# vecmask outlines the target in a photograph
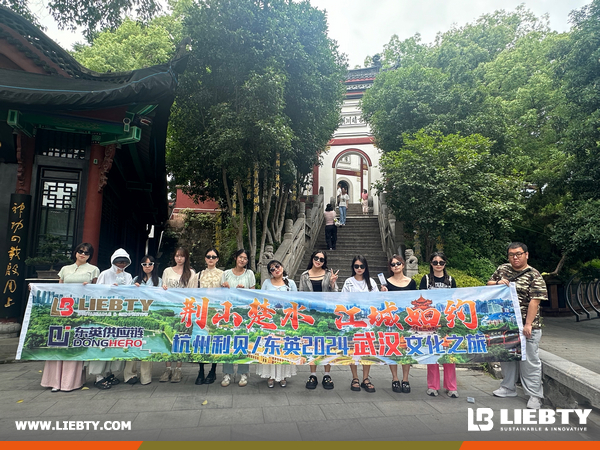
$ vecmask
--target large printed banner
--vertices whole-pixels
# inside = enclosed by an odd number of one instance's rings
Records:
[[[235,289],[169,289],[147,287],[63,284],[33,284],[16,359],[37,360],[131,360],[257,363],[272,364],[361,364],[459,363],[518,360],[525,357],[521,334],[522,322],[514,285],[415,291],[358,293],[333,293],[287,292]]]

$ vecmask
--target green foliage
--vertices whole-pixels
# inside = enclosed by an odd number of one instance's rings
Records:
[[[169,30],[165,25],[170,25],[164,20],[155,19],[147,27],[128,18],[114,31],[109,30],[99,33],[94,40],[93,45],[76,44],[72,55],[85,67],[98,72],[121,71],[129,71],[167,62],[174,55],[176,41],[181,35],[180,31],[176,34],[172,34],[173,30]],[[175,20],[171,20],[172,28],[175,28]]]
[[[68,263],[72,262],[71,258],[66,255],[70,252],[70,247],[64,243],[62,237],[48,234],[40,238],[40,244],[37,250],[37,256],[28,258],[24,261],[26,265],[35,266],[50,265],[50,270],[54,270],[54,265]]]
[[[419,132],[415,136],[404,135],[404,146],[400,150],[386,153],[380,160],[383,179],[378,185],[379,190],[386,192],[386,201],[395,213],[398,220],[404,221],[419,231],[426,244],[426,254],[430,254],[441,238],[453,235],[458,237],[462,242],[476,244],[504,237],[511,230],[513,220],[517,219],[523,208],[520,198],[518,177],[506,177],[490,153],[491,141],[479,135],[466,136]]]

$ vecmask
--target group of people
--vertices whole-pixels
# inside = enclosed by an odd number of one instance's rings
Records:
[[[249,253],[242,249],[234,254],[234,267],[224,271],[217,268],[219,253],[214,247],[205,252],[206,268],[197,274],[190,266],[189,251],[179,247],[174,254],[173,265],[165,269],[161,278],[154,258],[148,254],[143,257],[134,278],[125,269],[132,263],[126,250],[119,249],[112,255],[110,268],[102,272],[96,267],[88,263],[94,252],[92,245],[82,242],[74,251],[75,264],[63,267],[59,273],[60,283],[69,283],[150,286],[168,288],[229,288],[254,289],[256,282],[255,273],[248,267]],[[526,339],[527,360],[523,361],[502,363],[504,378],[500,388],[493,393],[500,397],[517,396],[515,385],[519,366],[523,388],[530,397],[527,407],[537,409],[542,405],[543,393],[538,347],[541,334],[540,301],[547,300],[546,286],[539,272],[527,264],[528,252],[525,243],[512,243],[508,250],[508,264],[501,265],[493,274],[487,284],[492,285],[515,283],[524,323],[523,332]],[[45,361],[41,384],[55,391],[69,391],[82,387],[85,380],[85,365],[96,378],[94,385],[100,389],[108,389],[120,382],[114,373],[122,370],[125,383],[151,383],[152,362],[142,361],[138,372],[135,361]],[[281,261],[273,260],[266,265],[270,276],[262,284],[261,289],[283,291],[338,292],[338,272],[327,267],[327,255],[325,251],[314,251],[306,269],[300,276],[298,286],[289,277]],[[420,281],[419,290],[457,288],[456,282],[447,272],[447,259],[443,252],[433,252],[429,259],[430,270]],[[377,284],[370,276],[368,262],[364,256],[358,255],[353,258],[351,266],[352,276],[345,280],[341,291],[366,293],[380,290]],[[405,261],[401,255],[393,255],[388,261],[389,275],[381,285],[381,291],[417,290],[416,281],[404,275]],[[286,388],[288,378],[297,374],[296,365],[260,364],[255,373],[266,380],[268,387],[273,388],[276,383]],[[221,384],[224,388],[237,380],[240,387],[248,384],[249,364],[224,364]],[[357,366],[353,363],[350,367],[352,375],[350,390],[372,392],[377,391],[370,379],[370,365],[362,365],[362,375],[359,379]],[[398,366],[390,364],[393,392],[410,393],[409,375],[410,365],[402,365],[402,380],[398,375]],[[444,388],[449,397],[458,398],[455,364],[443,364]],[[440,376],[438,364],[427,364],[427,395],[439,396]],[[167,363],[159,382],[180,382],[182,362]],[[216,381],[216,364],[212,363],[209,372],[205,375],[205,363],[199,363],[199,371],[195,384],[210,384]],[[319,385],[315,365],[310,365],[310,374],[306,383],[306,389],[314,389]],[[329,390],[334,388],[330,365],[325,365],[322,386]]]

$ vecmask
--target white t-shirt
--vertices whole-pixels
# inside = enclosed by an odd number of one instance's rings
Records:
[[[360,281],[355,279],[354,277],[351,277],[346,280],[342,289],[342,292],[369,292],[367,284],[364,279]],[[370,277],[371,288],[372,286],[372,292],[379,291],[378,287],[375,281]]]
[[[347,202],[348,202],[350,198],[348,194],[344,194],[340,196],[340,199],[339,206],[346,207],[347,207]]]

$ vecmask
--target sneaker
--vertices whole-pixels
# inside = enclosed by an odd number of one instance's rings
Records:
[[[410,393],[411,391],[410,385],[408,381],[402,381],[401,386],[402,393]]]
[[[239,383],[238,383],[240,387],[242,387],[246,386],[248,382],[248,378],[247,374],[241,374],[241,377]]]
[[[542,399],[539,398],[534,396],[531,396],[528,401],[527,406],[527,408],[532,409],[540,409],[542,405]]]
[[[226,374],[223,376],[223,380],[221,382],[221,386],[226,387],[230,385],[231,381],[231,376],[230,374]]]
[[[499,397],[515,397],[517,396],[517,392],[501,386],[501,387],[494,391],[493,390],[493,395]]]
[[[459,396],[457,391],[453,390],[451,391],[447,391],[447,393],[448,397],[453,398],[458,398]]]
[[[314,389],[316,388],[318,384],[318,380],[316,376],[312,375],[310,375],[308,380],[306,383],[306,388],[309,389]]]
[[[182,377],[182,372],[180,367],[176,367],[172,372],[173,372],[171,376],[171,383],[177,383],[181,381]]]
[[[438,390],[432,389],[428,389],[427,391],[427,395],[431,396],[436,397],[439,395]]]
[[[172,370],[169,368],[167,368],[163,374],[161,376],[159,380],[159,382],[168,382],[171,378]]]

